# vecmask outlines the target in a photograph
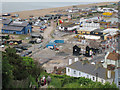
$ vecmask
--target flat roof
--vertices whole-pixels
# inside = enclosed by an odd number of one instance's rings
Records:
[[[109,28],[102,31],[104,33],[114,33],[118,31],[120,29],[111,28]]]
[[[80,27],[79,30],[76,31],[93,31],[98,28],[88,27]]]

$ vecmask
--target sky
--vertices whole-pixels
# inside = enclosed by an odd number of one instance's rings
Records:
[[[0,0],[0,1],[5,2],[118,2],[120,0]]]

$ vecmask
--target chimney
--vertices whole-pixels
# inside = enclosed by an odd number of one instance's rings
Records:
[[[78,57],[74,59],[74,62],[77,62],[78,61]]]
[[[72,63],[72,59],[69,59],[69,65],[73,64]]]

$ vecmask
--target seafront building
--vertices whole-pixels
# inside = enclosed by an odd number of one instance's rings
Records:
[[[32,31],[32,26],[28,23],[24,21],[14,21],[7,19],[8,20],[3,20],[2,22],[3,26],[2,29],[2,33],[13,34],[30,34]]]

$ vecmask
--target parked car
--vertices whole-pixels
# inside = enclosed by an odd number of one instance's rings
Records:
[[[26,50],[26,55],[28,55],[32,53],[31,49],[30,51],[29,49],[27,52]]]
[[[16,52],[21,53],[22,51],[23,50],[19,48],[15,48],[16,50]]]
[[[44,33],[44,31],[40,30],[40,33]]]
[[[2,45],[0,47],[3,48],[6,46]]]
[[[41,30],[45,30],[47,28],[44,24],[44,26],[40,27]]]
[[[22,57],[25,57],[26,56],[24,52],[23,54],[19,55]]]
[[[31,40],[31,41],[28,42],[34,44],[37,42],[35,40]]]

